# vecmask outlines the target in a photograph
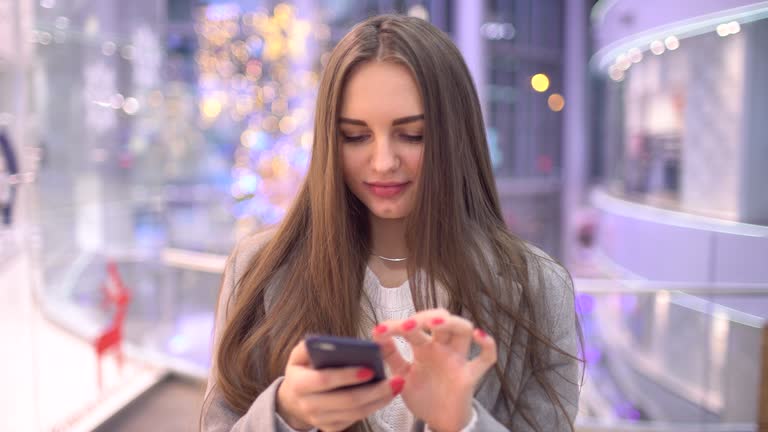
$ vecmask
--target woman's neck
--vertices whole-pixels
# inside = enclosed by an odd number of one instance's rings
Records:
[[[405,238],[405,219],[383,219],[372,215],[370,216],[371,234],[371,253],[388,258],[408,258],[408,253]]]

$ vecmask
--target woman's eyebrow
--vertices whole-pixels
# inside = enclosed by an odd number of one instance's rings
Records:
[[[418,115],[404,117],[393,120],[392,125],[394,126],[413,122],[425,119],[423,114]],[[362,126],[367,126],[366,122],[361,120],[342,117],[340,117],[339,122],[340,124],[343,123]]]
[[[393,126],[409,123],[421,120],[424,120],[424,114],[421,114],[417,115],[399,118],[394,120],[392,123]]]

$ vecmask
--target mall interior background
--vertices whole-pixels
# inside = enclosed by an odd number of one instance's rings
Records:
[[[304,175],[309,156],[316,84],[329,51],[353,24],[373,14],[393,11],[425,18],[449,34],[464,54],[483,103],[489,147],[507,222],[512,231],[563,261],[573,273],[585,339],[586,374],[577,424],[581,431],[758,431],[768,427],[768,2],[739,0],[294,0],[197,1],[193,0],[0,0],[0,280],[3,366],[0,381],[13,390],[1,398],[0,430],[194,430],[209,360],[214,307],[224,259],[238,238],[279,222]],[[122,323],[122,363],[113,350],[97,355],[105,334],[115,335],[114,322]],[[129,296],[114,295],[120,278]]]

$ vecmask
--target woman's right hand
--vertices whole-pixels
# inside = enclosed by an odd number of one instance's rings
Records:
[[[368,369],[356,367],[316,370],[312,368],[309,356],[303,340],[291,352],[285,372],[285,376],[277,391],[277,412],[293,429],[306,430],[315,427],[325,432],[344,430],[355,422],[363,419],[389,404],[391,400],[399,394],[405,382],[401,377],[391,377],[378,383],[358,387],[353,389],[335,390],[340,387],[364,383],[372,379],[374,373]]]

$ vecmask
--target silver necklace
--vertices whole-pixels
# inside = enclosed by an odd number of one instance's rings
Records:
[[[407,260],[407,257],[403,258],[390,258],[382,256],[375,254],[371,254],[374,256],[383,260],[391,262],[402,262]]]

